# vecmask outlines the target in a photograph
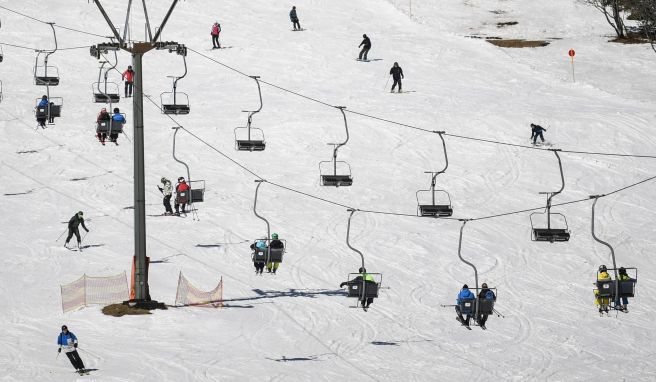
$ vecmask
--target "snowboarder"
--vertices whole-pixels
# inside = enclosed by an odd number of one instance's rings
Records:
[[[219,36],[221,31],[220,23],[219,25],[218,21],[213,24],[211,31],[212,41],[213,45],[213,49],[219,49],[221,48],[219,40]]]
[[[118,125],[122,125],[126,123],[126,119],[125,118],[120,112],[119,108],[114,108],[112,118],[112,123],[114,123]],[[117,132],[118,128],[114,129],[110,129],[110,141],[116,143],[117,141],[118,135],[119,133]]]
[[[399,66],[398,62],[394,62],[393,66],[390,70],[390,74],[393,78],[394,81],[391,89],[391,93],[393,93],[395,88],[398,83],[398,93],[402,93],[402,83],[401,79],[404,78],[403,69]]]
[[[532,129],[532,132],[531,139],[533,139],[533,145],[535,145],[538,137],[539,135],[539,137],[543,143],[545,142],[542,131],[546,131],[547,130],[539,125],[538,125],[531,123],[530,125]]]
[[[259,240],[249,246],[253,251],[252,256],[256,274],[262,274],[265,266],[267,246],[265,240]]]
[[[108,113],[106,108],[102,108],[97,117],[97,123],[98,125],[103,122],[108,122],[110,119],[110,114]],[[99,133],[101,132],[97,132],[97,137],[100,142],[104,145],[107,135],[105,132]]]
[[[610,297],[599,297],[599,290],[595,288],[594,292],[595,296],[595,304],[599,307],[598,309],[601,316],[604,312],[608,313],[609,311]],[[599,266],[599,271],[597,281],[610,281],[611,278],[607,271],[607,267],[604,265]]]
[[[466,314],[466,319],[463,319],[462,313],[460,307],[461,303],[465,300],[471,300],[472,302],[475,300],[475,296],[469,289],[467,284],[464,284],[462,288],[457,297],[455,309],[458,315],[458,318],[461,323],[469,328],[471,317],[471,311]]]
[[[174,214],[172,210],[170,201],[172,196],[172,186],[170,181],[164,177],[162,177],[161,180],[163,187],[158,186],[158,188],[163,195],[164,196],[163,200],[163,204],[165,208],[165,215],[169,216]]]
[[[273,233],[271,236],[271,240],[269,244],[269,248],[272,249],[284,249],[284,244],[279,238],[277,233]],[[275,274],[278,268],[279,268],[280,262],[268,262],[266,265],[267,271],[268,273],[272,273],[271,272]]]
[[[293,24],[293,29],[294,31],[298,31],[302,30],[297,14],[295,5],[294,7],[293,5],[292,9],[289,14],[290,19]]]
[[[66,248],[68,244],[73,235],[75,235],[78,243],[78,248],[80,248],[81,243],[81,239],[79,231],[80,223],[87,233],[90,231],[87,228],[84,223],[83,212],[79,211],[69,220],[68,225],[68,235],[64,245]]]
[[[624,296],[621,297],[621,305],[620,302],[620,298],[618,295],[616,303],[615,301],[616,310],[617,309],[626,313],[628,313],[628,307],[627,309],[628,302],[628,298]],[[620,282],[625,281],[629,281],[632,279],[631,278],[627,273],[626,269],[624,267],[620,267],[618,271],[618,275],[617,280]]]
[[[37,122],[39,127],[45,128],[46,120],[49,114],[47,109],[49,104],[48,96],[44,95],[43,95],[36,108],[36,116]],[[39,109],[45,109],[46,113],[39,113]]]
[[[481,290],[478,295],[478,300],[488,300],[495,301],[496,297],[493,291],[489,289],[487,284],[483,282]],[[485,323],[489,315],[479,313],[477,319],[478,325],[485,329]]]
[[[134,78],[135,73],[131,66],[128,66],[127,70],[123,72],[122,77],[122,78],[125,82],[125,97],[132,97],[133,90]]]
[[[188,192],[190,188],[183,177],[178,177],[178,185],[177,183],[176,188],[175,211],[176,209],[175,215],[180,215],[180,205],[182,208],[182,213],[185,213],[185,207],[189,200]]]
[[[371,48],[371,42],[369,38],[366,34],[363,34],[363,40],[359,46],[357,47],[362,47],[362,49],[359,54],[358,60],[362,60],[367,61],[367,55],[369,51]]]
[[[361,285],[364,280],[365,286],[360,302],[365,312],[367,311],[369,307],[373,302],[374,298],[372,297],[366,297],[367,286],[373,285],[377,284],[376,283],[373,276],[367,273],[366,269],[362,266],[358,271],[359,274],[360,275],[349,281],[343,282],[340,285],[340,289],[346,285],[351,286],[357,285]]]
[[[77,337],[71,332],[69,332],[67,326],[63,325],[61,328],[62,330],[58,337],[57,343],[59,346],[58,353],[61,353],[63,347],[67,356],[71,363],[78,373],[82,374],[86,372],[84,364],[79,355],[77,351],[78,343]]]

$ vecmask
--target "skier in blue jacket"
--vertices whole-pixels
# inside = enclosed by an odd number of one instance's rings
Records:
[[[43,95],[36,107],[36,116],[37,122],[39,127],[45,128],[46,122],[48,116],[48,112],[47,108],[49,103],[48,97],[45,95]],[[45,109],[45,113],[39,113],[39,109]]]
[[[62,331],[59,335],[57,342],[59,346],[58,353],[61,353],[63,347],[66,354],[72,364],[76,369],[77,373],[82,373],[86,372],[84,364],[79,355],[76,349],[78,345],[77,337],[71,332],[69,332],[67,326],[63,324]]]
[[[467,300],[471,299],[472,301],[475,299],[475,295],[468,289],[468,285],[466,283],[462,288],[457,297],[456,305],[455,309],[458,315],[459,319],[464,325],[469,326],[471,318],[473,312],[467,312],[466,318],[464,320],[460,309],[460,305],[463,300]]]
[[[114,112],[111,118],[114,124],[115,123],[117,127],[116,129],[111,129],[110,136],[110,141],[116,143],[117,141],[119,128],[118,130],[118,125],[123,126],[126,122],[126,121],[125,117],[121,114],[119,108],[114,108],[113,112]]]

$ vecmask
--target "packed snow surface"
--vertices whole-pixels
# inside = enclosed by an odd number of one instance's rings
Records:
[[[187,44],[189,73],[177,87],[190,96],[191,114],[170,119],[146,98],[144,106],[147,228],[151,297],[173,305],[179,271],[201,289],[210,290],[224,277],[224,309],[181,307],[142,316],[108,317],[97,306],[62,314],[60,286],[86,275],[113,275],[130,269],[133,252],[132,103],[123,98],[118,105],[131,123],[117,145],[100,146],[92,127],[101,105],[92,103],[91,83],[98,80],[98,63],[87,47],[109,40],[57,27],[58,48],[81,48],[56,51],[48,63],[58,67],[62,82],[50,94],[65,99],[61,118],[45,130],[35,129],[33,106],[46,89],[32,85],[35,51],[5,45],[0,71],[3,99],[0,108],[1,155],[0,280],[0,381],[71,381],[84,378],[100,381],[398,381],[652,380],[656,379],[653,282],[656,209],[653,181],[602,198],[597,204],[596,234],[613,245],[619,266],[638,267],[637,296],[629,303],[629,312],[599,317],[591,294],[598,265],[611,265],[609,249],[593,241],[590,231],[591,200],[553,208],[567,217],[572,234],[569,243],[532,243],[528,212],[468,222],[463,231],[462,256],[477,266],[479,279],[498,289],[497,310],[506,317],[490,316],[487,331],[463,329],[450,306],[463,283],[474,284],[473,270],[457,258],[461,221],[356,212],[351,223],[351,244],[364,253],[368,271],[383,273],[383,291],[367,313],[355,308],[338,285],[360,266],[360,257],[346,246],[347,207],[412,215],[416,210],[415,191],[429,188],[429,172],[444,168],[444,155],[438,135],[348,113],[350,140],[338,153],[353,168],[353,187],[320,187],[318,162],[332,159],[331,145],[346,137],[340,111],[262,83],[264,106],[252,123],[267,136],[265,152],[235,152],[233,129],[246,123],[246,111],[259,106],[255,81],[199,55],[209,56],[239,71],[330,104],[433,131],[529,146],[529,123],[543,125],[552,149],[655,155],[654,53],[649,46],[609,43],[612,31],[601,14],[572,0],[532,1],[414,1],[388,0],[296,0],[303,32],[292,33],[288,15],[292,3],[262,0],[180,1],[165,28],[162,38]],[[544,206],[544,192],[560,188],[559,166],[553,153],[446,136],[449,166],[437,185],[451,194],[455,218],[475,218]],[[655,159],[561,153],[566,187],[554,204],[607,193],[656,174]],[[26,0],[0,3],[16,11],[66,27],[106,36],[111,33],[94,3]],[[332,204],[266,183],[260,187],[258,210],[289,245],[278,275],[255,276],[248,243],[266,234],[266,225],[252,213],[256,177],[224,157],[219,150],[266,180],[340,204]],[[177,156],[190,165],[191,177],[207,182],[206,202],[196,204],[199,219],[164,217],[158,179],[186,176],[185,168],[171,156],[175,121],[184,127],[177,135]],[[45,50],[53,46],[51,27],[0,8],[0,42]],[[160,93],[171,90],[171,76],[184,73],[181,56],[153,50],[144,56],[144,91],[158,105]],[[56,357],[56,338],[63,323],[79,337],[81,356],[93,374],[78,378],[65,356]],[[83,209],[89,229],[83,252],[67,251],[60,236],[72,214]],[[551,45],[533,49],[502,49],[470,35],[548,40]],[[384,83],[395,60],[404,68],[406,94],[390,94]],[[128,1],[103,1],[110,18],[122,28]],[[130,36],[143,40],[143,13],[135,0]],[[371,62],[355,61],[363,32],[372,39]],[[170,2],[148,2],[151,24],[159,25]],[[215,20],[221,22],[223,50],[211,50],[210,27]],[[129,53],[120,52],[118,70],[131,63]],[[576,49],[574,83],[568,49]],[[518,21],[517,25],[498,28],[496,23]],[[114,71],[109,80],[121,82]]]

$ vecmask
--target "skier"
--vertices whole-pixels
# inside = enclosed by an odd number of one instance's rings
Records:
[[[177,183],[176,188],[175,211],[176,209],[175,215],[180,216],[180,206],[182,206],[182,213],[185,213],[185,208],[187,203],[189,199],[188,192],[190,188],[183,177],[178,177],[178,185]]]
[[[278,238],[278,234],[274,232],[271,236],[271,240],[269,244],[269,248],[272,249],[279,249],[284,250],[284,243],[280,240]],[[275,274],[278,268],[279,268],[280,262],[269,262],[266,264],[267,272],[269,273],[273,272]]]
[[[292,9],[289,14],[290,19],[293,24],[293,29],[294,31],[298,31],[302,30],[297,14],[295,5],[294,7],[293,5]]]
[[[112,118],[111,116],[112,122],[113,123],[114,123],[122,125],[126,123],[126,119],[125,118],[120,112],[119,108],[114,108]],[[116,143],[117,141],[118,135],[119,133],[113,129],[110,129],[110,141]]]
[[[213,49],[219,49],[221,48],[219,40],[219,36],[221,31],[220,23],[219,25],[218,21],[213,24],[211,31],[212,41],[213,45]]]
[[[599,290],[595,288],[594,292],[595,296],[595,304],[600,308],[598,308],[600,315],[604,312],[608,313],[609,309],[610,299],[607,297],[599,297]],[[611,278],[607,271],[607,267],[604,265],[599,266],[599,273],[596,281],[607,281],[611,280]]]
[[[170,201],[172,196],[172,186],[170,181],[164,177],[162,177],[161,180],[163,187],[158,186],[158,188],[163,195],[164,196],[163,200],[163,204],[165,208],[165,215],[169,216],[173,214]]]
[[[122,78],[125,82],[125,97],[132,97],[134,78],[135,73],[131,66],[128,66],[127,70],[122,74]]]
[[[89,231],[85,225],[83,217],[83,213],[84,212],[80,211],[70,219],[68,223],[68,235],[64,245],[66,249],[69,242],[73,235],[75,235],[78,243],[78,248],[80,248],[81,243],[81,239],[79,231],[79,225],[81,224],[84,229],[88,234]]]
[[[467,284],[464,284],[462,288],[457,297],[456,305],[455,309],[458,315],[458,320],[465,326],[469,327],[470,323],[471,316],[471,312],[467,312],[466,319],[463,318],[460,307],[461,302],[465,300],[471,300],[473,303],[475,296],[469,289]]]
[[[36,116],[37,122],[39,127],[45,128],[46,120],[48,116],[48,110],[47,110],[49,102],[47,95],[43,95],[36,108],[37,112],[36,111]],[[42,108],[46,109],[46,111],[43,115],[39,113],[39,109],[43,109]]]
[[[368,38],[366,34],[363,34],[363,40],[359,46],[357,47],[362,47],[362,49],[359,54],[358,60],[362,60],[367,61],[367,55],[369,51],[371,48],[371,42],[369,38]]]
[[[535,145],[538,137],[538,135],[543,143],[545,142],[542,131],[546,131],[547,130],[539,125],[538,125],[531,123],[530,125],[532,129],[532,132],[531,139],[533,139],[533,145]]]
[[[398,83],[398,93],[402,93],[402,83],[401,79],[404,78],[403,69],[399,66],[398,62],[394,62],[393,66],[390,70],[390,74],[393,78],[394,81],[391,89],[391,93],[393,93],[396,86]]]
[[[61,353],[63,347],[68,358],[73,366],[80,375],[86,372],[84,364],[79,355],[77,351],[78,344],[77,337],[71,332],[69,332],[67,326],[63,325],[61,328],[62,330],[58,337],[57,343],[59,346],[58,353]]]
[[[97,124],[100,125],[100,123],[104,122],[108,122],[110,120],[110,116],[106,108],[102,108],[97,117]],[[97,132],[97,138],[104,146],[107,135],[105,132],[99,133],[101,132]]]
[[[253,251],[252,256],[256,274],[262,274],[265,264],[266,256],[266,252],[267,248],[265,240],[258,240],[258,241],[250,245],[250,247]]]
[[[372,297],[366,297],[367,286],[376,284],[373,276],[367,273],[365,268],[361,267],[358,271],[360,275],[349,281],[343,282],[340,285],[340,289],[346,285],[351,286],[357,285],[361,285],[364,279],[365,287],[360,302],[365,312],[367,311],[369,307],[373,302],[374,298]]]
[[[624,312],[624,313],[628,313],[628,307],[627,309],[628,302],[628,298],[624,296],[621,297],[621,301],[622,303],[620,305],[620,298],[618,295],[615,303],[616,309],[617,309]],[[630,281],[632,279],[631,278],[627,273],[626,269],[624,267],[620,267],[618,271],[618,276],[617,278],[618,282],[626,281]]]
[[[478,295],[478,300],[488,300],[495,301],[496,297],[493,291],[489,289],[487,284],[483,282],[481,290]],[[477,322],[481,327],[485,329],[485,323],[488,317],[488,314],[479,314],[477,318]]]

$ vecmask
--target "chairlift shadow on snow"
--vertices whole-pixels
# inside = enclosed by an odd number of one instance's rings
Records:
[[[39,153],[39,150],[24,150],[22,151],[18,151],[15,153],[20,154],[26,154]]]
[[[223,300],[224,302],[237,301],[251,301],[265,299],[271,299],[285,297],[289,297],[293,298],[297,297],[314,298],[318,296],[338,296],[342,297],[347,294],[343,289],[332,290],[323,289],[309,290],[304,290],[290,289],[286,291],[275,291],[269,290],[265,291],[260,289],[252,289],[258,296],[228,299]]]
[[[97,175],[82,177],[76,178],[72,178],[68,180],[72,181],[82,181],[86,180],[103,176],[109,174],[113,173],[113,171],[106,171],[105,173]]]
[[[305,357],[287,357],[283,355],[281,358],[273,358],[265,357],[266,359],[271,360],[277,362],[287,362],[308,361],[322,361],[318,358],[320,357],[327,354],[332,354],[330,353],[323,353],[325,354],[313,355]]]
[[[173,257],[180,256],[184,255],[182,254],[174,254],[176,255],[171,255],[157,260],[153,260],[148,263],[153,264],[158,264],[169,263],[169,259]]]
[[[23,192],[9,193],[5,193],[4,196],[13,196],[24,195],[29,194],[36,190],[37,189],[30,189],[30,190]]]
[[[105,245],[104,243],[100,244],[90,244],[84,245],[80,247],[82,249],[93,248],[106,246]]]

